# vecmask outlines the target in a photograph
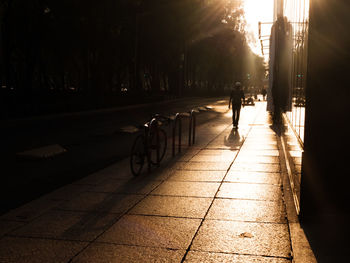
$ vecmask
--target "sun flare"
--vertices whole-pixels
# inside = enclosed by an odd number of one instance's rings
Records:
[[[273,21],[273,16],[274,0],[246,0],[243,2],[243,6],[245,14],[246,24],[247,22],[246,28],[248,35],[248,41],[252,51],[259,55],[262,55],[261,51],[261,47],[259,39],[259,32],[258,23],[261,22],[265,23]],[[261,28],[261,35],[264,36],[270,35],[271,24],[263,24]]]

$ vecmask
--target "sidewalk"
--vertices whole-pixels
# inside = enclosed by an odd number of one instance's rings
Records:
[[[242,110],[239,130],[233,130],[231,123],[231,112],[227,110],[227,102],[223,101],[215,110],[222,112],[222,116],[214,121],[197,127],[196,144],[173,159],[169,159],[151,173],[135,178],[130,174],[128,160],[124,160],[8,213],[0,218],[0,262],[260,262],[291,262],[293,249],[282,188],[282,166],[280,155],[281,151],[276,134],[270,127],[268,114],[265,110],[267,104],[258,102],[255,107],[246,107]]]

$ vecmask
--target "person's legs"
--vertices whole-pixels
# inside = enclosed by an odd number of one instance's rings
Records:
[[[240,109],[241,109],[240,105],[238,106],[232,107],[234,108],[233,112],[234,111],[233,117],[234,115],[234,120],[233,124],[236,126],[238,126],[239,119],[240,115]]]
[[[235,110],[233,106],[232,107],[232,124],[235,125]]]

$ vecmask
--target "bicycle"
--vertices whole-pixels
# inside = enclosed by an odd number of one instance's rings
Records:
[[[143,125],[139,126],[140,130],[143,130],[143,133],[138,135],[135,139],[132,146],[131,150],[130,159],[130,165],[131,171],[134,176],[138,176],[141,172],[144,165],[146,158],[148,165],[149,172],[152,164],[158,166],[164,157],[166,152],[167,146],[167,135],[165,131],[159,127],[165,124],[169,124],[171,120],[167,117],[157,114],[152,116],[150,120]]]

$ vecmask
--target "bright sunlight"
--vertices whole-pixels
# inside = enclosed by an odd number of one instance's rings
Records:
[[[248,34],[247,39],[248,37],[248,42],[253,52],[259,55],[262,55],[261,50],[261,46],[259,38],[259,34],[258,23],[261,22],[265,23],[268,22],[272,22],[273,20],[274,0],[244,0],[243,6],[245,13],[245,18],[247,23],[246,28]],[[270,35],[271,24],[262,24],[261,31],[262,36]],[[264,50],[265,56],[264,55],[266,61],[268,58],[268,50]],[[264,41],[264,46],[268,47],[268,41]]]

